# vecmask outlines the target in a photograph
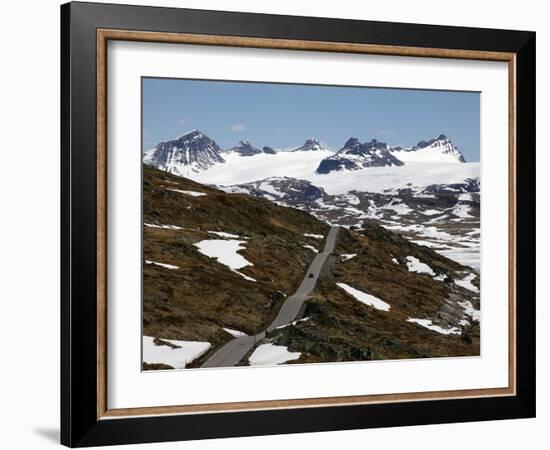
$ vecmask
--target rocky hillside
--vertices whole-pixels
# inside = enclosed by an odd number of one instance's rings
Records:
[[[197,367],[222,345],[237,336],[262,332],[273,320],[285,298],[295,292],[315,255],[322,248],[329,226],[307,212],[279,205],[272,201],[239,193],[227,193],[144,165],[143,172],[143,303],[144,367],[150,369]],[[269,345],[288,349],[298,355],[293,362],[319,362],[479,354],[479,311],[478,276],[472,270],[376,225],[364,225],[360,230],[341,229],[335,252],[328,260],[316,289],[303,312],[303,320],[271,332],[253,351]],[[183,363],[176,364],[160,355],[187,354]],[[240,364],[250,363],[247,356]]]
[[[271,322],[283,300],[296,289],[315,254],[312,249],[320,248],[319,240],[308,235],[326,235],[328,226],[307,213],[296,209],[281,207],[269,201],[240,194],[229,194],[143,165],[143,334],[157,339],[209,343],[212,350],[234,337],[230,332],[254,333]]]
[[[306,180],[284,177],[272,177],[263,180],[222,188],[229,192],[240,192],[275,201],[281,204],[305,210],[324,221],[346,227],[360,226],[365,223],[378,223],[389,229],[397,231],[419,244],[427,246],[453,258],[466,265],[479,270],[480,213],[480,190],[479,179],[467,179],[460,183],[430,185],[418,190],[410,188],[395,189],[389,193],[353,191],[343,194],[330,195],[323,189]]]
[[[303,317],[294,323],[270,333],[267,338],[275,345],[286,346],[289,351],[301,354],[292,363],[439,357],[448,356],[470,356],[479,354],[479,279],[473,271],[439,255],[431,250],[414,244],[396,234],[376,225],[368,225],[357,231],[340,230],[340,240],[335,252],[325,267],[324,273],[312,298],[308,301]]]

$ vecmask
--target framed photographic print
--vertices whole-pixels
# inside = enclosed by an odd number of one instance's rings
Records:
[[[535,178],[535,33],[529,32],[69,2],[61,7],[62,29],[62,443],[69,447],[530,417],[535,415]]]

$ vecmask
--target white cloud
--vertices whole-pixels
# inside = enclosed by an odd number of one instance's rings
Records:
[[[179,119],[177,123],[179,124],[177,125],[183,125],[187,123],[188,121],[188,119],[186,118],[183,118]]]
[[[245,124],[241,123],[237,123],[233,124],[229,127],[231,131],[236,132],[242,132],[247,130],[247,128]]]

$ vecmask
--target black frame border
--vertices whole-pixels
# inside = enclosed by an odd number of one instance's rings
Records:
[[[536,412],[535,341],[535,114],[536,107],[535,58],[536,36],[533,32],[259,14],[73,2],[61,6],[61,387],[61,444],[73,447],[338,430],[534,417]],[[103,419],[97,419],[97,295],[96,156],[96,29],[112,29],[268,38],[504,52],[516,54],[516,333],[516,395],[512,396],[285,409]]]

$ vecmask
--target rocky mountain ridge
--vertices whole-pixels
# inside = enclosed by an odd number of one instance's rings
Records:
[[[373,139],[367,142],[362,142],[353,137],[347,140],[342,148],[333,154],[320,160],[315,172],[320,175],[342,170],[353,171],[373,167],[395,167],[418,162],[465,162],[465,158],[449,138],[442,134],[437,138],[422,140],[416,145],[410,148],[395,146]],[[148,165],[172,173],[185,176],[207,170],[215,165],[225,163],[224,155],[236,154],[245,158],[263,154],[275,155],[283,152],[266,145],[261,149],[244,140],[226,150],[222,150],[214,140],[198,130],[194,130],[174,140],[162,142],[144,154],[143,162]],[[304,152],[318,152],[323,155],[330,150],[316,138],[307,138],[303,145],[289,151],[297,153]]]

